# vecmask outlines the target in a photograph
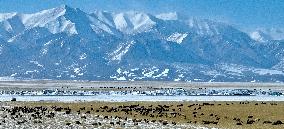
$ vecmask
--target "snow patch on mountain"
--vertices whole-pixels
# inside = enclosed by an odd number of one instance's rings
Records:
[[[24,74],[28,75],[31,74],[31,75],[35,73],[39,73],[39,71],[37,70],[27,70],[27,72],[26,70]]]
[[[183,34],[181,33],[176,32],[174,33],[167,38],[167,41],[175,42],[179,44],[181,44],[184,39],[185,38],[186,38],[188,34],[186,33]]]
[[[136,12],[132,11],[134,12],[119,13],[114,16],[114,22],[117,29],[124,33],[129,34],[143,32],[147,31],[153,27],[156,23],[150,19],[149,15],[148,15],[144,13],[140,13]]]
[[[85,53],[84,53],[80,55],[79,59],[82,60],[83,60],[87,58],[87,54]]]
[[[117,69],[117,73],[112,76],[110,76],[111,79],[118,80],[127,80],[131,81],[138,80],[155,80],[168,77],[169,71],[171,71],[167,68],[163,69],[156,68],[158,67],[152,66],[154,67],[146,68],[141,68],[125,69],[119,68]]]
[[[16,15],[18,14],[16,13],[1,13],[0,16],[0,22],[4,21],[5,20],[9,19],[15,16]]]
[[[154,78],[163,77],[167,77],[169,72],[169,69],[165,68],[167,69],[163,69],[165,70],[159,74],[155,76],[153,76]]]
[[[17,80],[15,78],[11,77],[0,77],[0,81],[12,81]]]
[[[1,44],[0,46],[0,55],[1,55],[3,50],[3,46]]]
[[[143,69],[142,73],[144,76],[145,77],[149,77],[147,78],[154,77],[154,74],[160,70],[155,67],[152,67],[154,68],[147,70],[149,69]]]
[[[13,29],[10,23],[6,21],[2,21],[4,22],[0,23],[1,26],[3,26],[3,29],[8,32],[12,32]]]
[[[76,29],[75,24],[73,23],[69,20],[68,20],[64,17],[60,17],[58,20],[50,22],[47,25],[46,23],[46,28],[48,28],[50,32],[54,34],[62,32],[65,32],[70,35],[78,34],[78,33]]]
[[[39,67],[43,67],[45,66],[41,64],[37,61],[30,61],[30,63],[34,64]]]
[[[133,41],[129,41],[131,42],[121,43],[116,50],[109,54],[109,57],[111,57],[111,60],[116,61],[121,61],[122,57],[126,54],[131,46],[136,42]]]
[[[44,10],[37,13],[31,14],[23,14],[22,13],[21,18],[23,22],[27,29],[28,28],[32,28],[38,26],[43,27],[48,23],[55,20],[60,16],[64,15],[66,10],[64,9],[66,8],[55,8],[47,10]]]
[[[254,68],[240,65],[232,64],[222,64],[220,68],[223,70],[224,70],[231,73],[232,75],[243,76],[244,73],[248,73],[251,72],[255,74],[262,75],[284,75],[284,72],[283,71],[270,69]]]
[[[47,10],[42,11],[34,14],[22,14],[21,17],[22,21],[26,28],[43,27],[47,28],[51,33],[56,34],[54,33],[66,32],[69,34],[78,34],[77,30],[76,29],[75,24],[71,22],[72,21],[65,19],[67,18],[63,16],[66,12],[66,8],[64,7],[58,7],[60,8],[55,8]]]
[[[162,20],[178,20],[178,16],[177,12],[172,12],[168,13],[163,13],[156,15],[156,17]]]
[[[273,65],[273,69],[276,69],[284,71],[284,59],[282,60],[277,64],[274,66]]]
[[[266,42],[272,40],[272,37],[268,35],[261,31],[254,31],[256,32],[252,32],[250,35],[250,37],[256,41],[261,42]]]
[[[258,74],[261,75],[273,75],[277,74],[280,75],[284,75],[284,72],[282,71],[270,69],[254,69],[253,72]]]
[[[90,15],[95,18],[104,23],[105,23],[111,27],[115,27],[114,21],[113,17],[114,18],[115,13],[104,11],[96,11]]]

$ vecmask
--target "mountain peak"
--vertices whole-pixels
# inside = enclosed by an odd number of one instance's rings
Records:
[[[0,22],[7,19],[14,17],[14,16],[18,14],[16,13],[1,13],[0,16]]]
[[[68,5],[62,5],[58,7],[56,7],[64,10],[66,11],[64,12],[75,12],[79,11],[83,12],[78,8],[74,8]]]
[[[189,18],[190,17],[185,14],[177,12],[169,12],[167,13],[161,13],[157,15],[154,16],[157,18],[163,20],[179,20],[183,21],[184,20],[188,20]]]
[[[202,19],[192,18],[188,20],[187,23],[188,24],[190,28],[195,29],[199,35],[218,35],[222,32],[220,32],[222,28],[228,27],[226,26],[228,25],[221,23],[216,22],[206,19]]]
[[[70,7],[72,6],[65,5],[61,5],[61,6],[45,10],[43,10],[39,12],[32,14],[29,15],[37,15],[35,14],[40,15],[47,15],[47,17],[51,15],[52,16],[59,16],[66,15],[67,13],[71,14],[75,14],[77,12],[84,12],[80,10],[81,9]]]
[[[65,4],[64,4],[59,7],[64,8],[66,9],[69,8],[73,8]]]
[[[121,78],[128,80],[159,80],[170,81],[174,80],[189,81],[249,81],[253,80],[264,81],[279,81],[283,82],[283,53],[284,47],[282,42],[272,43],[255,44],[247,34],[230,25],[219,22],[197,18],[189,20],[187,16],[183,14],[179,14],[175,12],[163,14],[161,19],[147,13],[134,11],[122,12],[95,12],[91,14],[85,12],[67,5],[61,5],[61,6],[31,14],[20,14],[12,13],[0,14],[0,67],[0,76],[9,76],[17,78],[77,80],[121,80]],[[279,35],[284,33],[284,31],[278,29],[274,31]],[[260,37],[264,35],[261,31],[255,34]]]
[[[272,37],[269,35],[260,30],[258,30],[253,32],[250,34],[250,36],[251,38],[256,41],[261,42],[266,42],[272,40]]]
[[[123,13],[119,13],[114,16],[114,23],[117,29],[123,32],[128,34],[132,33],[136,33],[148,31],[151,28],[156,24],[154,20],[153,22],[153,18],[152,15],[146,13],[134,11],[130,11]]]
[[[170,12],[168,13],[162,13],[155,16],[159,19],[166,20],[178,20],[178,16],[177,12]]]
[[[65,8],[57,7],[58,8],[54,8],[46,10],[41,11],[36,13],[30,14],[22,14],[21,17],[23,24],[28,28],[30,28],[38,26],[43,26],[49,22],[52,21],[57,18],[65,14],[66,11]]]

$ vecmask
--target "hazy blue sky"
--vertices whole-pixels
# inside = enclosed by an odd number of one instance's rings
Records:
[[[181,13],[190,17],[198,17],[216,20],[221,21],[235,25],[242,29],[259,28],[257,27],[268,28],[284,28],[284,0],[0,0],[0,12],[18,12],[29,13],[34,12],[45,9],[56,7],[65,4],[70,6],[79,8],[87,12],[91,12],[95,10],[118,11],[132,10],[148,12],[148,13],[173,12],[177,12]]]

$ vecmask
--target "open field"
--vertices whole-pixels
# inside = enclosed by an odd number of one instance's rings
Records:
[[[201,127],[212,128],[222,128],[235,129],[239,128],[250,129],[279,129],[284,128],[284,124],[280,124],[284,121],[284,102],[207,102],[79,102],[73,103],[51,102],[1,102],[1,108],[11,109],[14,107],[22,107],[26,106],[33,109],[36,107],[46,108],[49,113],[54,111],[56,117],[60,117],[53,123],[46,117],[48,114],[47,112],[37,111],[29,113],[19,113],[16,119],[10,119],[10,116],[15,118],[15,114],[11,115],[11,112],[3,111],[0,118],[2,121],[0,126],[4,126],[3,120],[9,119],[11,125],[13,122],[17,123],[19,115],[33,117],[31,119],[27,117],[20,120],[26,119],[26,123],[33,124],[38,127],[42,127],[35,122],[42,122],[41,125],[45,125],[51,122],[51,123],[55,125],[60,123],[62,128],[72,126],[77,128],[81,127],[92,128],[100,122],[106,127],[112,127],[116,126],[118,128],[139,128],[174,128],[178,127],[183,128],[197,128]],[[35,112],[39,112],[39,119],[34,116]],[[76,120],[80,122],[80,124],[76,124]],[[67,115],[72,115],[73,119]],[[21,128],[21,123],[17,125]],[[89,122],[93,119],[92,123]],[[6,113],[6,119],[4,117]],[[122,125],[123,123],[127,125]]]
[[[73,81],[4,81],[0,83],[1,98],[0,107],[0,128],[53,128],[80,128],[84,129],[99,128],[148,128],[179,128],[202,129],[213,128],[236,129],[280,129],[284,127],[284,95],[271,95],[231,96],[189,95],[184,93],[191,93],[209,91],[214,90],[220,92],[232,91],[232,89],[248,89],[254,93],[271,92],[278,91],[283,94],[284,86],[282,83],[191,83],[169,82],[95,82]],[[21,95],[13,93],[41,93],[47,89],[53,89],[51,93],[57,93],[57,91],[63,91],[69,93],[73,93],[73,91],[86,93],[99,91],[97,95],[81,95],[67,94],[66,96],[58,94],[52,95],[47,94],[41,95]],[[146,94],[136,95],[141,92],[150,91],[166,91],[161,95],[144,95]],[[11,98],[17,98],[17,102],[10,102]],[[174,91],[171,96],[166,93],[170,91]],[[185,88],[188,92],[180,91]],[[178,95],[180,92],[185,95]]]
[[[214,83],[208,82],[177,82],[155,81],[137,81],[133,82],[123,81],[97,81],[99,82],[93,81],[61,81],[41,80],[36,80],[32,81],[0,81],[0,89],[40,89],[53,88],[76,89],[80,89],[89,90],[87,89],[96,90],[113,90],[107,88],[112,87],[124,87],[123,90],[127,89],[131,90],[135,88],[136,86],[136,90],[142,89],[142,90],[146,89],[161,88],[186,88],[184,89],[193,88],[223,88],[227,89],[232,88],[236,88],[240,89],[242,88],[253,89],[257,88],[258,89],[278,89],[283,90],[284,88],[284,83],[251,83],[229,82],[212,82]]]
[[[44,80],[42,81],[4,81],[0,82],[0,100],[5,101],[9,101],[13,98],[17,98],[17,101],[114,101],[118,102],[129,101],[284,101],[284,85],[281,83],[200,83],[178,82],[112,82],[99,82],[77,81],[52,81]]]

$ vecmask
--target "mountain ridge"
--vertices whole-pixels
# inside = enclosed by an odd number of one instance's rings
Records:
[[[246,33],[239,30],[230,25],[205,19],[179,19],[178,16],[171,19],[164,15],[167,19],[146,13],[134,11],[122,12],[113,13],[115,12],[96,11],[92,13],[86,13],[79,9],[63,5],[59,7],[41,11],[36,13],[29,14],[11,13],[0,14],[0,65],[3,69],[0,72],[0,76],[8,77],[37,79],[80,80],[127,80],[131,81],[140,80],[192,81],[236,81],[283,82],[283,55],[284,47],[283,42],[279,40],[270,40],[259,42]]]

